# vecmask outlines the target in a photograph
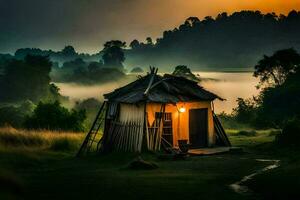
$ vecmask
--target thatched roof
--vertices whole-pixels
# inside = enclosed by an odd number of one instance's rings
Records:
[[[192,81],[185,78],[167,74],[161,76],[157,74],[157,69],[152,68],[150,73],[123,87],[119,88],[112,92],[104,95],[104,96],[108,101],[124,103],[152,102],[165,103],[189,102],[192,101],[211,101],[217,98],[223,101],[223,99],[199,86],[197,82]]]

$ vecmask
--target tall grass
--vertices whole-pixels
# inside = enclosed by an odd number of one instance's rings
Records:
[[[56,151],[72,151],[78,149],[80,145],[84,138],[85,134],[81,133],[67,132],[56,131],[42,130],[31,130],[17,129],[10,127],[0,127],[0,147],[5,148],[18,148],[36,150],[42,149],[46,149]]]

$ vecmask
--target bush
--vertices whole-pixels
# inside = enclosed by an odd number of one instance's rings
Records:
[[[85,123],[86,127],[91,127],[93,122],[94,122],[95,118],[95,117],[99,111],[100,108],[102,103],[98,100],[94,98],[89,98],[79,102],[76,102],[76,106],[75,104],[74,109],[78,111],[83,110],[87,111],[86,112],[86,118],[87,116]]]
[[[20,127],[23,125],[26,115],[30,115],[33,111],[35,106],[31,101],[27,100],[28,101],[25,101],[19,105],[8,105],[1,107],[0,108],[0,126],[10,125],[14,127]]]
[[[40,102],[34,111],[32,115],[27,117],[25,121],[24,126],[29,129],[41,129],[56,130],[73,131],[77,132],[84,131],[84,126],[83,124],[86,117],[85,111],[83,110],[78,111],[74,110],[70,111],[66,108],[62,107],[58,101],[52,103],[44,103]]]
[[[283,128],[282,133],[277,136],[277,142],[282,145],[296,146],[300,145],[300,120],[298,119],[294,119],[289,121],[288,121]]]

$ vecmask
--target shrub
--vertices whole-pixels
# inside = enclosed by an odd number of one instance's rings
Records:
[[[282,145],[284,145],[295,146],[300,145],[300,120],[298,119],[294,119],[288,121],[283,128],[282,133],[277,136],[277,142]]]
[[[9,125],[16,127],[20,127],[23,125],[25,118],[25,116],[31,114],[33,111],[35,105],[31,102],[32,101],[27,100],[18,105],[7,105],[0,107],[0,126]]]
[[[39,129],[58,130],[75,131],[79,132],[84,130],[84,126],[83,123],[86,118],[86,115],[84,110],[77,111],[75,110],[70,111],[66,108],[62,107],[58,101],[57,101],[53,103],[44,103],[40,102],[33,112],[33,115],[27,117],[25,121],[24,126],[29,129]]]

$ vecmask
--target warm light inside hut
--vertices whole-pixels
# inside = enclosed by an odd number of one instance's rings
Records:
[[[182,107],[179,108],[179,112],[182,113],[184,113],[186,110],[186,108],[182,106]]]

